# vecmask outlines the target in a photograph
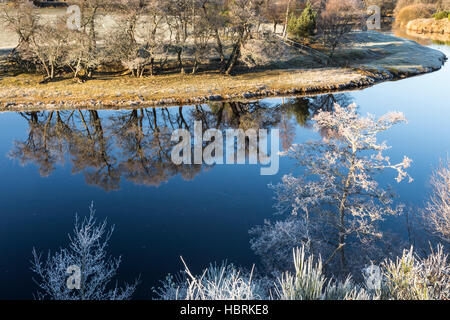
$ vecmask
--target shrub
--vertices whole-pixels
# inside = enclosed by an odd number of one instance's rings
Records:
[[[287,220],[273,222],[265,221],[264,225],[252,228],[249,232],[253,237],[250,241],[251,248],[261,259],[265,267],[269,271],[285,271],[292,268],[292,249],[304,245],[308,249],[310,242],[307,233],[307,226],[305,221],[290,216]]]
[[[162,300],[257,300],[264,299],[265,295],[259,281],[253,280],[253,270],[249,273],[241,271],[232,264],[222,263],[220,266],[211,264],[200,276],[193,275],[183,260],[185,268],[184,272],[180,276],[176,278],[170,275],[166,277],[166,280],[162,282],[162,286],[154,290],[155,294]]]
[[[304,245],[293,249],[294,272],[287,271],[282,274],[274,273],[276,279],[264,278],[256,278],[254,272],[245,272],[230,264],[211,265],[199,276],[193,276],[185,263],[185,271],[179,276],[175,278],[169,275],[159,288],[154,290],[160,299],[167,300],[253,300],[269,298],[280,300],[377,300],[381,299],[400,300],[448,300],[450,296],[450,267],[442,245],[438,245],[436,250],[432,249],[430,255],[425,258],[418,257],[414,252],[412,247],[395,260],[387,259],[378,267],[378,281],[372,281],[371,274],[368,267],[364,272],[365,285],[355,283],[349,275],[343,282],[325,276],[321,257],[315,258],[307,253]]]
[[[275,289],[278,299],[283,300],[366,300],[370,299],[370,295],[363,289],[355,285],[349,276],[344,282],[336,282],[331,279],[327,280],[322,271],[322,261],[320,257],[315,262],[313,254],[306,258],[304,247],[294,249],[293,253],[295,273],[285,272],[278,280],[279,285]]]
[[[450,20],[450,10],[443,10],[445,11],[441,11],[434,14],[433,17],[437,20],[441,20],[447,18]]]
[[[384,262],[382,266],[384,280],[384,298],[399,300],[436,300],[449,299],[450,295],[450,267],[447,261],[448,255],[443,253],[443,245],[438,245],[437,250],[433,251],[426,259],[422,259],[414,253],[413,248],[404,251],[402,257],[398,257],[395,261],[390,260]]]
[[[430,4],[423,4],[415,4],[407,6],[399,10],[398,14],[396,17],[396,24],[400,26],[405,26],[409,21],[422,18],[431,18],[435,10],[435,6]]]
[[[397,16],[402,8],[406,7],[407,6],[418,4],[423,4],[432,5],[436,8],[440,7],[441,5],[438,3],[447,0],[398,0],[395,7],[394,11],[394,15]]]

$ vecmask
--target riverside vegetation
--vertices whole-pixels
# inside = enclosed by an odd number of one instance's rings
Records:
[[[446,0],[401,0],[398,1],[394,12],[396,20],[396,25],[411,32],[428,35],[432,38],[436,37],[436,35],[442,35],[444,40],[442,41],[450,41],[450,1]]]

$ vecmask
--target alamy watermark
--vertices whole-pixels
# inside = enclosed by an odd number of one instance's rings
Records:
[[[363,273],[365,280],[367,289],[370,291],[377,291],[381,289],[382,281],[382,277],[381,268],[378,266],[371,264],[371,265],[364,269],[363,268]]]
[[[260,169],[260,175],[274,175],[278,173],[279,167],[279,129],[270,129],[270,137],[267,129],[249,129],[245,131],[242,129],[226,129],[224,132],[218,129],[208,129],[203,134],[202,121],[195,121],[194,126],[194,137],[191,137],[191,131],[184,129],[178,129],[173,132],[170,140],[177,143],[171,150],[171,159],[173,163],[177,165],[204,164],[208,165],[239,164],[261,165],[266,166]],[[270,153],[269,150],[269,136],[270,138]]]
[[[75,265],[72,265],[67,268],[66,273],[71,275],[67,278],[66,284],[68,289],[71,290],[75,289],[80,290],[81,286],[81,270],[79,266]]]
[[[366,22],[367,29],[370,30],[381,30],[381,9],[378,5],[372,5],[367,8],[367,12],[369,16]]]
[[[71,5],[67,8],[66,12],[67,18],[66,23],[68,30],[81,31],[81,20],[82,16],[80,7],[77,5]],[[368,18],[366,24],[368,30],[381,30],[381,8],[376,5],[370,5],[367,9]]]
[[[81,18],[82,18],[81,14],[81,10],[79,6],[77,5],[70,5],[67,9],[66,14],[68,17],[66,21],[67,28],[70,30],[76,31],[80,31],[81,29]]]

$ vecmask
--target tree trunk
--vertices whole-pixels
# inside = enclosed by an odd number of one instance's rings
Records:
[[[197,72],[198,68],[198,62],[197,58],[195,58],[194,65],[192,70],[192,74],[195,74]]]
[[[345,246],[346,235],[345,224],[345,216],[346,204],[348,196],[351,181],[353,173],[355,169],[356,152],[354,149],[353,152],[351,161],[351,165],[344,184],[344,189],[339,207],[339,244],[338,248],[340,248],[341,254],[341,267],[344,272],[347,266],[346,263],[344,246]]]
[[[182,56],[182,51],[183,50],[179,49],[177,51],[177,58],[179,65],[180,69],[180,73],[183,74],[185,73],[184,67],[182,61],[181,54]]]
[[[153,76],[154,74],[154,59],[152,56],[150,63],[150,75]]]
[[[288,0],[287,9],[286,7],[286,12],[285,23],[283,33],[283,38],[286,39],[287,37],[287,27],[289,19],[290,10],[290,6],[291,0]]]
[[[232,53],[226,65],[225,74],[230,75],[238,60],[240,56],[241,51],[241,47],[246,41],[249,34],[249,31],[245,29],[245,27],[243,27],[243,28],[240,32],[240,35],[238,40],[234,46]]]
[[[215,34],[216,42],[217,46],[216,49],[219,55],[220,59],[220,61],[221,65],[222,65],[225,59],[225,57],[223,51],[223,46],[220,37],[219,32],[216,27],[215,30]]]
[[[228,62],[225,72],[225,74],[230,75],[233,69],[237,63],[240,53],[240,44],[241,43],[237,44],[233,50],[233,51]]]

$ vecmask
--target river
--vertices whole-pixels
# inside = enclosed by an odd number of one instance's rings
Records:
[[[282,157],[278,175],[261,177],[259,165],[173,166],[169,156],[171,134],[176,128],[192,128],[193,120],[201,120],[205,127],[232,128],[245,125],[280,129],[282,147],[321,137],[311,129],[311,115],[318,110],[331,108],[335,101],[344,105],[354,102],[359,106],[359,113],[381,115],[391,110],[402,111],[410,122],[395,127],[381,136],[392,148],[387,153],[393,161],[400,161],[405,154],[414,161],[409,171],[415,182],[397,184],[390,173],[379,178],[383,181],[391,183],[401,201],[416,210],[422,206],[430,191],[429,180],[432,169],[450,152],[450,101],[448,97],[450,86],[450,63],[433,73],[393,82],[387,82],[359,91],[305,98],[274,98],[248,103],[235,103],[138,110],[106,111],[77,111],[0,114],[0,278],[0,299],[29,299],[36,290],[30,266],[32,248],[45,252],[67,246],[67,234],[72,230],[75,213],[85,216],[92,201],[99,219],[107,218],[116,227],[109,248],[110,254],[123,256],[118,280],[130,282],[139,275],[141,282],[136,298],[150,298],[152,288],[168,274],[182,270],[181,255],[195,273],[212,262],[226,260],[248,268],[258,260],[249,247],[249,229],[263,223],[264,219],[274,219],[273,194],[267,184],[279,182],[284,174],[298,170],[292,160]],[[392,227],[401,237],[405,236],[406,225],[399,219]],[[449,56],[450,46],[431,45]]]

